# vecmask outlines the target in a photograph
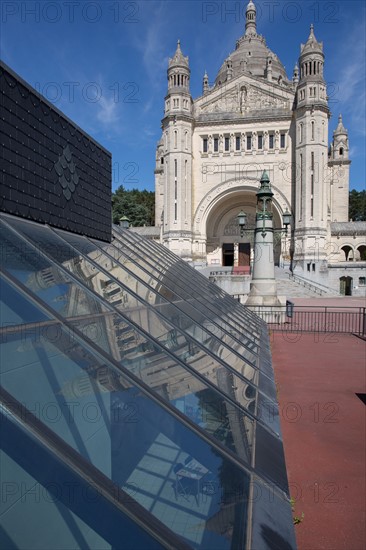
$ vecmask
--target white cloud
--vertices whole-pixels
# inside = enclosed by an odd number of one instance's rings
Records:
[[[360,150],[358,146],[356,145],[352,146],[351,146],[349,150],[349,158],[353,159],[359,156],[360,152]]]
[[[146,128],[144,128],[144,132],[145,136],[149,138],[151,137],[155,137],[157,133],[157,132],[152,130],[148,127]]]
[[[338,84],[334,86],[333,97],[336,102],[332,109],[344,113],[349,120],[348,124],[353,125],[353,131],[365,136],[365,102],[366,98],[365,81],[365,21],[359,21],[348,31],[348,40],[341,40],[339,51],[335,53],[334,58],[337,62],[338,71],[336,68]],[[347,128],[347,120],[345,124]]]
[[[137,34],[134,45],[137,50],[141,52],[144,66],[146,74],[149,80],[149,85],[155,89],[160,87],[159,81],[162,73],[167,69],[168,59],[165,54],[166,50],[166,30],[170,27],[167,19],[166,6],[164,1],[162,2],[152,2],[148,4],[150,11],[149,23],[142,36]]]
[[[119,118],[117,110],[117,103],[113,97],[107,98],[102,96],[97,103],[99,110],[96,116],[99,121],[103,124],[109,125],[114,124],[118,122]]]
[[[143,114],[145,115],[150,111],[154,104],[154,102],[153,98],[150,98],[144,105],[143,110]]]

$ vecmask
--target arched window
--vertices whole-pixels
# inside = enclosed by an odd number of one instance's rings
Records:
[[[356,259],[358,259],[361,261],[366,261],[366,245],[360,245],[357,249]]]
[[[178,199],[177,178],[177,161],[175,158],[174,163],[174,173],[175,177],[174,184],[174,220],[175,222],[177,221],[178,203]]]
[[[314,140],[315,138],[315,122],[313,121],[311,121],[311,140]]]
[[[343,148],[344,147],[340,147],[339,151],[339,155],[342,156],[343,156],[344,151]]]
[[[177,143],[178,133],[176,129],[174,132],[174,148],[177,148]]]
[[[346,261],[352,261],[353,259],[353,250],[350,246],[346,245],[345,245],[341,248],[342,252],[343,250],[344,256],[341,260]]]
[[[353,282],[353,278],[348,276],[344,276],[339,279],[340,283],[340,294],[343,295],[348,296],[352,296]]]
[[[186,130],[185,135],[185,148],[187,151],[188,147],[188,133]]]
[[[299,184],[299,207],[298,216],[300,222],[302,218],[303,196],[303,156],[304,155],[300,154],[300,165]]]
[[[314,152],[311,152],[311,165],[310,184],[310,189],[311,193],[310,202],[310,215],[312,219],[314,215],[314,169],[315,165],[314,160]]]
[[[186,159],[184,169],[184,211],[184,213],[185,221],[187,218],[187,176],[188,172],[187,171],[187,166],[188,162]]]

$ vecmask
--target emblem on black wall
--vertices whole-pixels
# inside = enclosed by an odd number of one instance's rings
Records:
[[[70,150],[68,144],[63,150],[62,155],[58,159],[54,166],[56,172],[58,176],[58,180],[63,190],[63,194],[67,200],[70,200],[79,182],[79,176],[77,172],[76,167],[72,159],[72,154]]]

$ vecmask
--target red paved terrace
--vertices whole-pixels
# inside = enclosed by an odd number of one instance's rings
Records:
[[[289,333],[271,332],[273,363],[277,385],[282,429],[291,495],[296,500],[295,515],[300,517],[304,513],[303,521],[295,526],[298,550],[364,550],[366,546],[365,511],[365,405],[357,394],[365,395],[366,342],[355,336],[339,334]]]

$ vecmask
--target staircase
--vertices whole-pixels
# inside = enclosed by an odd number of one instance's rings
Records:
[[[275,276],[277,284],[277,292],[279,296],[285,295],[287,299],[293,297],[303,298],[310,297],[314,298],[323,295],[334,295],[330,290],[329,293],[323,290],[318,289],[315,284],[313,285],[310,283],[306,286],[292,279],[289,271],[275,266]]]
[[[328,290],[324,287],[318,286],[314,283],[294,279],[289,271],[275,266],[275,276],[277,284],[277,294],[280,296],[285,296],[289,299],[294,298],[312,298],[324,296],[339,296],[336,292],[330,289]],[[237,268],[227,267],[215,266],[217,271],[221,274],[225,274],[230,275],[231,272],[237,270],[237,275],[242,273],[239,271],[243,268]],[[199,270],[201,274],[208,278],[215,270],[214,266],[210,266]],[[230,293],[236,297],[240,297],[240,294]],[[233,274],[233,280],[237,276]],[[249,293],[249,286],[247,291]],[[221,285],[217,283],[219,287]]]

